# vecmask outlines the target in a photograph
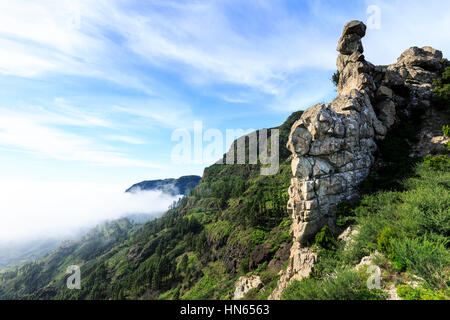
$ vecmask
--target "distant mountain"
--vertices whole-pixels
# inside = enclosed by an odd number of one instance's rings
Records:
[[[45,255],[59,247],[63,239],[41,239],[43,240],[24,241],[0,243],[0,270],[21,266],[39,259]],[[183,176],[177,179],[169,179],[145,181],[135,184],[125,191],[132,192],[136,190],[153,190],[162,191],[167,194],[173,196],[182,195],[186,195],[200,182],[201,176],[189,175],[191,176]],[[144,214],[130,214],[123,217],[133,224],[143,224],[155,217],[155,214]],[[76,238],[80,237],[85,234],[88,230],[80,231]]]
[[[200,181],[201,177],[194,175],[190,175],[188,176],[183,176],[177,179],[172,178],[168,179],[153,180],[145,181],[135,184],[125,191],[128,192],[134,192],[138,190],[155,191],[161,191],[168,194],[173,196],[178,195],[187,195],[193,188],[197,186]]]

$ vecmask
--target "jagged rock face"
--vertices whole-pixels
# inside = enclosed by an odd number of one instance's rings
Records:
[[[234,300],[238,300],[243,298],[246,293],[252,289],[262,287],[262,282],[259,276],[252,275],[250,276],[241,276],[235,284],[236,289],[235,290],[234,296]]]
[[[339,79],[337,86],[338,96],[332,103],[318,104],[306,110],[298,121],[293,125],[287,146],[293,154],[292,167],[293,176],[289,192],[288,210],[293,220],[291,230],[294,240],[294,244],[291,249],[291,261],[287,269],[283,274],[271,298],[278,299],[281,292],[292,279],[300,279],[308,276],[314,265],[315,257],[305,247],[310,239],[325,225],[334,226],[336,205],[344,199],[351,199],[357,197],[359,184],[366,179],[375,161],[376,141],[384,139],[388,131],[396,123],[399,111],[407,114],[409,109],[421,104],[429,107],[431,83],[443,68],[442,52],[429,47],[419,48],[413,47],[405,51],[396,63],[385,68],[375,66],[365,60],[361,38],[365,35],[366,27],[361,21],[351,21],[345,25],[344,30],[337,47],[339,54],[337,60]]]
[[[351,198],[357,195],[356,187],[367,177],[374,162],[374,153],[376,149],[375,139],[386,134],[387,128],[377,117],[371,102],[371,97],[375,96],[375,83],[371,75],[374,67],[363,59],[361,38],[365,33],[365,25],[361,22],[352,21],[346,25],[338,46],[340,50],[337,63],[340,76],[338,87],[339,96],[330,104],[318,104],[308,109],[292,127],[288,145],[293,155],[292,165],[293,177],[289,191],[290,197],[288,209],[294,219],[292,231],[295,239],[303,244],[323,226],[327,224],[332,224],[336,205],[345,198]],[[379,89],[379,96],[387,97],[392,96],[392,91],[386,87]],[[395,117],[390,114],[387,118],[393,123]],[[383,101],[388,101],[386,97]]]

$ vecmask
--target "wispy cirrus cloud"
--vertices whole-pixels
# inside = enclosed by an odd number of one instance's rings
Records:
[[[334,54],[328,50],[328,36],[313,25],[292,19],[288,13],[288,8],[263,1],[247,6],[268,18],[277,14],[269,30],[240,30],[236,28],[243,22],[230,18],[230,6],[225,1],[197,2],[182,2],[177,3],[157,1],[134,10],[139,2],[109,1],[99,0],[63,1],[39,0],[27,3],[26,8],[18,2],[0,2],[0,37],[5,43],[2,55],[7,58],[18,54],[26,64],[19,64],[10,59],[0,69],[2,73],[24,76],[37,76],[50,72],[80,74],[116,81],[124,85],[131,85],[154,93],[153,82],[132,77],[137,72],[130,67],[130,56],[136,64],[151,65],[180,74],[184,80],[197,85],[228,82],[246,86],[272,94],[280,93],[287,74],[293,74],[304,67],[333,68]]]
[[[124,143],[136,145],[146,144],[147,143],[145,140],[133,137],[128,136],[114,135],[107,135],[109,136],[104,136],[104,137],[106,140],[122,142]]]
[[[210,86],[215,83],[232,83],[273,96],[276,104],[278,96],[283,101],[292,97],[292,77],[309,76],[312,69],[330,71],[335,68],[335,45],[343,24],[348,20],[356,18],[363,20],[367,19],[366,7],[372,4],[379,5],[382,10],[382,30],[370,30],[365,42],[367,50],[377,60],[381,51],[388,54],[391,60],[398,56],[411,42],[412,34],[417,43],[430,43],[447,49],[444,39],[447,32],[450,5],[441,1],[430,0],[425,11],[422,2],[384,1],[368,1],[355,5],[344,2],[338,4],[312,1],[306,1],[294,4],[290,1],[206,1],[154,1],[144,4],[139,1],[105,0],[88,0],[72,1],[38,0],[26,1],[26,5],[18,1],[0,1],[0,57],[3,61],[0,72],[24,76],[37,76],[50,72],[76,74],[100,78],[137,88],[149,94],[161,95],[161,81],[148,73],[139,71],[144,67],[153,67],[175,74],[181,79],[195,86]],[[218,93],[218,97],[227,97],[229,101],[237,101],[228,94]],[[19,63],[11,57],[21,57]],[[413,23],[414,19],[422,23]]]
[[[193,120],[205,117],[212,121],[219,115],[229,119],[242,110],[242,114],[251,114],[260,109],[267,113],[305,109],[313,103],[324,100],[334,93],[329,78],[335,67],[335,46],[344,23],[351,19],[366,20],[366,6],[373,4],[381,7],[381,30],[368,30],[364,43],[367,59],[376,63],[390,63],[409,45],[431,45],[448,52],[450,3],[429,0],[425,8],[421,1],[367,1],[358,3],[310,1],[178,1],[96,0],[64,1],[55,0],[15,1],[0,0],[0,74],[41,80],[52,75],[51,91],[60,78],[78,77],[75,82],[88,83],[87,78],[119,84],[107,93],[134,88],[133,97],[121,96],[101,108],[77,106],[62,98],[55,98],[52,108],[32,107],[8,118],[19,126],[30,128],[28,133],[45,138],[60,150],[54,152],[17,131],[4,120],[2,147],[13,147],[61,158],[90,159],[91,163],[145,165],[135,155],[127,156],[108,142],[119,141],[137,146],[150,139],[135,134],[137,130],[159,131],[192,125]],[[79,90],[86,100],[99,97],[96,90],[87,84]],[[92,132],[86,133],[67,130],[68,125],[101,129],[97,137]],[[210,104],[209,95],[218,99],[223,105]],[[229,107],[235,113],[225,114]]]
[[[82,135],[77,133],[73,133],[60,129],[54,127],[54,125],[64,125],[71,124],[82,125],[79,120],[66,122],[68,118],[56,114],[52,117],[50,113],[44,116],[40,114],[35,117],[29,115],[27,116],[22,112],[16,112],[4,109],[0,109],[0,146],[14,150],[32,154],[40,158],[84,162],[93,165],[115,167],[135,167],[162,168],[163,166],[127,156],[111,146],[100,142],[96,137]],[[89,120],[83,124],[91,127],[92,122]],[[122,140],[127,140],[130,144],[131,138],[121,137]]]

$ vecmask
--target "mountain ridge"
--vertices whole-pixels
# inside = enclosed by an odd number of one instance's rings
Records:
[[[173,196],[178,195],[185,195],[196,186],[199,182],[201,178],[200,176],[192,175],[187,175],[177,178],[173,178],[150,180],[146,180],[135,184],[128,188],[125,192],[135,192],[136,190],[151,191],[161,191],[164,193],[169,194]]]

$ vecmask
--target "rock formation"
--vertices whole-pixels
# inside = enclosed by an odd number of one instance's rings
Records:
[[[325,225],[334,226],[336,205],[343,200],[358,197],[358,185],[367,178],[375,161],[376,141],[384,139],[388,131],[398,120],[400,114],[408,116],[415,107],[422,106],[430,107],[430,102],[432,82],[444,67],[444,62],[441,52],[430,47],[417,48],[413,47],[407,50],[399,57],[397,62],[387,67],[377,67],[365,60],[361,39],[365,36],[366,26],[361,21],[352,21],[346,24],[338,44],[337,68],[339,79],[337,86],[338,95],[333,102],[317,104],[306,110],[298,121],[293,125],[287,146],[293,154],[292,167],[293,176],[289,190],[288,210],[293,220],[291,230],[294,240],[287,269],[282,275],[277,287],[269,298],[278,300],[282,291],[293,279],[301,279],[308,276],[313,269],[317,256],[308,245],[308,241]]]
[[[234,296],[234,300],[238,300],[243,298],[246,293],[252,289],[262,287],[262,282],[259,276],[252,275],[250,276],[241,276],[235,284],[236,289],[235,290]]]

